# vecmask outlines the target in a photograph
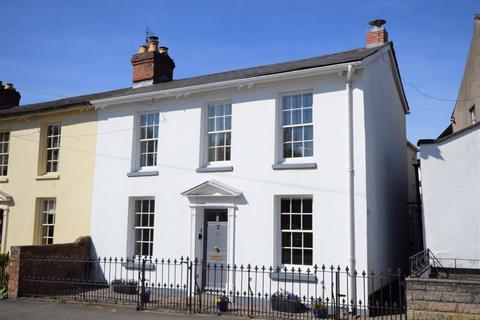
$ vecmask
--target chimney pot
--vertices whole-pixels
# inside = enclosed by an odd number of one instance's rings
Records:
[[[384,26],[386,23],[386,21],[382,19],[376,19],[369,22],[369,23],[372,27],[371,29],[367,31],[366,38],[366,47],[369,48],[373,47],[380,46],[388,42],[388,33]]]
[[[17,92],[12,83],[8,83],[4,84],[0,81],[0,110],[2,109],[6,109],[18,106],[20,101],[21,96],[19,92]]]
[[[159,48],[159,52],[162,54],[168,54],[168,47],[162,46]]]
[[[158,46],[159,40],[158,42],[158,37],[154,36],[150,36],[149,38],[149,42],[148,51],[156,51],[158,50]]]
[[[138,50],[137,53],[142,53],[147,51],[148,50],[148,46],[146,45],[141,45]]]

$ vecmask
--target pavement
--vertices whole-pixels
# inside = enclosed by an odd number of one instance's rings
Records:
[[[61,303],[49,301],[26,299],[19,299],[15,300],[6,300],[0,301],[0,319],[17,320],[88,320],[92,319],[97,320],[129,320],[133,319],[137,320],[161,320],[170,319],[174,320],[193,319],[213,320],[230,319],[235,319],[235,318],[223,316],[193,315],[175,313],[144,311],[136,311],[134,306],[103,306],[84,304]]]

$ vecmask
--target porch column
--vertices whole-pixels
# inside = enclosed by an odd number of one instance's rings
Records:
[[[190,207],[190,216],[191,214],[190,221],[190,248],[189,257],[193,262],[195,258],[195,246],[197,234],[196,229],[196,218],[197,208],[195,207]]]
[[[9,211],[8,206],[7,208],[3,208],[3,216],[2,231],[2,235],[1,244],[0,251],[4,253],[7,251],[6,244],[7,235],[8,211]]]
[[[228,231],[227,235],[228,251],[228,258],[227,256],[228,263],[232,268],[235,263],[235,230],[236,208],[234,207],[229,207],[228,210]]]

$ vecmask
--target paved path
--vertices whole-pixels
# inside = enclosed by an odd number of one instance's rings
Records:
[[[197,315],[192,316],[183,314],[166,313],[143,311],[138,312],[132,307],[120,307],[94,306],[83,304],[61,304],[53,302],[34,301],[30,300],[19,299],[17,300],[6,300],[0,301],[0,320],[19,320],[112,320],[129,320],[133,319],[144,320],[161,320],[170,319],[174,320],[193,319],[213,320],[228,319],[235,319],[230,317],[209,316]]]

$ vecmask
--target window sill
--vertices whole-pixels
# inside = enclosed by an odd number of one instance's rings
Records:
[[[159,172],[157,171],[139,171],[137,172],[131,172],[127,173],[127,176],[130,177],[139,177],[154,176],[158,176],[159,174]]]
[[[271,280],[276,281],[290,282],[299,283],[318,283],[318,279],[316,275],[312,273],[308,274],[309,273],[299,273],[297,272],[293,273],[288,271],[286,272],[282,270],[278,272],[270,272],[270,276]]]
[[[142,268],[142,261],[137,261],[122,262],[124,263],[120,264],[128,270],[141,270]],[[155,264],[149,261],[146,261],[145,264],[145,270],[150,271],[154,271],[156,268]]]
[[[0,183],[8,183],[9,181],[8,177],[0,177]]]
[[[38,176],[36,178],[37,181],[46,180],[56,180],[60,179],[60,174],[44,174],[46,175]]]
[[[222,167],[205,167],[197,168],[196,171],[198,173],[218,172],[229,172],[233,171],[233,166],[224,166]]]
[[[275,170],[297,170],[312,169],[316,169],[318,165],[314,162],[312,163],[286,163],[276,164],[272,165],[272,169]]]

